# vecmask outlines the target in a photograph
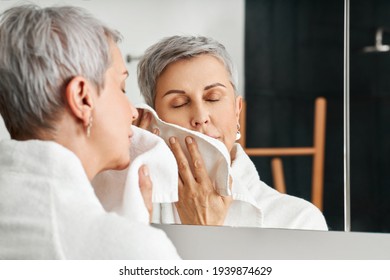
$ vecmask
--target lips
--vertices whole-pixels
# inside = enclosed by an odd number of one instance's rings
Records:
[[[220,140],[220,137],[218,136],[206,133],[203,133],[206,135],[210,137],[215,139]]]
[[[190,129],[196,131],[205,135],[212,138],[222,141],[222,139],[221,135],[219,135],[218,131],[215,131],[215,133],[210,131],[203,131],[203,128],[199,128],[201,129]]]

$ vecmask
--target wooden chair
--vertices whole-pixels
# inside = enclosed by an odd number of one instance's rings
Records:
[[[314,128],[313,146],[307,147],[265,148],[246,148],[246,104],[244,100],[240,118],[241,138],[238,142],[242,145],[246,152],[250,156],[261,156],[272,157],[271,164],[272,173],[275,189],[282,193],[286,193],[286,189],[283,170],[283,165],[280,156],[313,156],[312,178],[311,195],[311,202],[315,205],[322,211],[323,209],[323,192],[324,170],[325,135],[326,117],[326,99],[322,97],[318,97],[315,101]]]

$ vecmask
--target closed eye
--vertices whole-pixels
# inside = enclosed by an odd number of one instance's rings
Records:
[[[170,101],[170,106],[173,108],[179,108],[184,106],[190,103],[190,99],[184,96],[178,96],[174,98]]]
[[[215,102],[220,101],[221,97],[221,95],[219,94],[217,94],[213,93],[215,94],[210,94],[206,96],[205,95],[205,100],[209,102]]]
[[[184,103],[176,104],[172,104],[172,108],[179,108],[184,106],[188,104],[190,102],[186,102]]]

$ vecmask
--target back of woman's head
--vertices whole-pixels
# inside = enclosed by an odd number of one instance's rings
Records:
[[[142,94],[147,104],[153,107],[156,94],[155,90],[158,78],[169,64],[182,59],[189,59],[204,54],[212,55],[221,61],[224,65],[230,77],[230,81],[236,90],[237,84],[237,72],[230,56],[223,45],[212,38],[200,36],[172,36],[163,39],[157,43],[148,48],[138,64],[138,83]]]
[[[26,5],[9,9],[0,15],[0,113],[12,138],[17,139],[24,139],[35,138],[40,130],[50,130],[54,132],[54,124],[65,110],[65,104],[64,91],[69,81],[77,75],[82,75],[98,88],[103,88],[104,75],[108,68],[111,60],[109,44],[110,38],[116,43],[119,39],[119,35],[105,26],[99,21],[82,9],[74,7],[53,7],[43,8],[33,5]]]

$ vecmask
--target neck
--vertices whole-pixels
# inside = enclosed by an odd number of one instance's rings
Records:
[[[91,144],[91,140],[87,136],[85,130],[82,130],[83,126],[79,124],[74,122],[74,120],[70,120],[65,117],[65,118],[56,125],[56,130],[54,134],[42,136],[41,140],[49,140],[54,141],[63,146],[74,153],[80,160],[87,176],[90,181],[94,178],[97,173],[101,171],[101,169],[98,164],[100,162],[95,158],[96,153],[93,152],[93,145]]]
[[[231,163],[232,164],[236,157],[237,149],[236,145],[234,144],[230,151],[230,155]]]
[[[68,137],[64,138],[60,137],[55,141],[60,144],[74,153],[80,160],[88,178],[91,181],[96,175],[100,170],[100,169],[93,155],[92,148],[90,147],[87,139],[69,139],[72,137]]]

